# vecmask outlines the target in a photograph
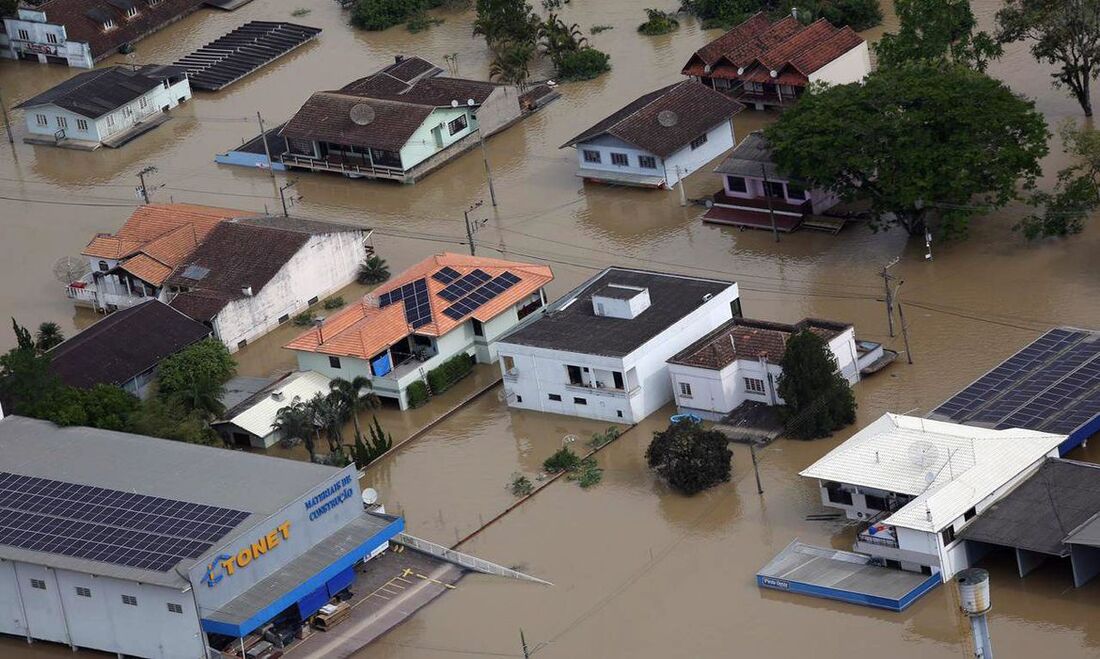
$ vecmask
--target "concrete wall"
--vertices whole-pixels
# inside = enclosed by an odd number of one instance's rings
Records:
[[[818,82],[833,84],[844,84],[862,81],[871,71],[871,65],[868,44],[864,41],[859,45],[808,76],[811,83]]]
[[[521,116],[520,95],[517,87],[510,85],[501,85],[496,88],[476,111],[475,121],[482,131],[485,137],[490,136],[512,124]],[[456,99],[463,103],[467,99]]]
[[[478,125],[470,108],[460,106],[456,108],[441,108],[434,110],[409,139],[401,150],[400,155],[403,168],[408,170],[466,136],[475,132]],[[467,117],[467,126],[453,135],[449,134],[448,122],[460,116]]]
[[[285,316],[292,316],[308,307],[311,299],[315,297],[322,298],[341,289],[354,281],[363,255],[364,231],[344,231],[312,236],[262,289],[253,290],[253,296],[233,300],[216,315],[214,324],[216,335],[231,352],[237,351],[242,340],[251,342],[281,324],[279,319]]]
[[[665,178],[669,187],[676,185],[680,178],[689,175],[732,148],[736,142],[733,128],[732,120],[726,120],[707,131],[707,142],[694,150],[687,145],[669,156],[664,162]]]
[[[596,171],[637,175],[664,177],[664,160],[649,152],[638,148],[610,135],[602,135],[576,145],[576,154],[578,162],[578,168]],[[657,162],[654,169],[639,167],[639,156],[653,156]],[[612,164],[612,153],[626,154],[628,161],[628,165],[624,166]],[[600,163],[586,162],[585,157],[585,151],[597,151],[600,155]]]
[[[8,17],[4,19],[6,33],[8,37],[8,46],[0,51],[0,56],[18,60],[20,53],[30,53],[35,55],[40,63],[48,63],[47,56],[59,57],[65,59],[68,66],[79,68],[92,68],[94,64],[89,45],[84,42],[67,41],[66,31],[63,25],[46,22],[47,18],[43,12],[26,8],[20,8],[16,17]],[[26,31],[28,39],[21,38],[20,30]],[[54,36],[52,44],[48,35]]]

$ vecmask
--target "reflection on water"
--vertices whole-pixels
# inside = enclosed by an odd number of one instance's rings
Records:
[[[591,41],[611,54],[615,71],[594,81],[561,86],[563,98],[488,142],[500,207],[485,206],[478,253],[550,261],[557,275],[548,292],[554,298],[610,263],[738,280],[746,314],[788,322],[812,315],[853,322],[859,335],[901,349],[900,337],[888,337],[877,270],[897,255],[915,365],[900,363],[858,386],[859,427],[886,411],[924,413],[1052,324],[1100,327],[1095,256],[1100,250],[1100,234],[1094,226],[1072,240],[1026,245],[1009,227],[1027,211],[1018,205],[977,220],[969,242],[934,246],[935,261],[902,235],[849,227],[839,237],[801,231],[775,243],[769,233],[702,225],[699,206],[680,207],[678,194],[583,185],[574,175],[574,153],[557,148],[591,123],[647,90],[676,81],[686,56],[717,34],[686,18],[675,35],[648,39],[635,33],[648,3],[638,0],[574,0],[562,11],[566,23],[614,25]],[[758,497],[747,451],[736,446],[734,482],[689,499],[672,494],[644,468],[644,449],[668,413],[656,414],[599,454],[605,480],[590,491],[558,481],[464,547],[554,581],[552,589],[475,576],[358,656],[423,659],[519,653],[519,628],[542,657],[707,657],[716,655],[841,658],[870,652],[902,658],[967,656],[967,634],[950,588],[939,588],[902,615],[759,591],[751,576],[792,539],[848,548],[855,530],[841,521],[811,522],[804,515],[819,508],[816,489],[795,475],[855,430],[816,443],[780,441],[760,453],[764,496]],[[83,153],[17,144],[0,148],[0,312],[28,324],[53,319],[70,332],[95,318],[72,310],[50,270],[57,258],[78,253],[95,231],[116,231],[135,204],[136,171],[154,164],[153,198],[262,211],[279,207],[270,176],[262,172],[215,166],[212,157],[256,133],[256,110],[271,124],[284,120],[314,91],[338,87],[387,63],[399,52],[436,60],[455,53],[461,75],[484,78],[488,67],[484,43],[470,36],[470,12],[445,12],[446,23],[414,35],[399,27],[379,34],[352,31],[336,2],[318,1],[300,22],[324,28],[319,40],[217,94],[198,94],[165,125],[120,149]],[[505,487],[513,471],[532,476],[566,433],[586,439],[598,423],[507,410],[496,388],[372,467],[363,480],[407,516],[412,531],[445,543],[468,533],[515,501]],[[295,173],[298,214],[373,226],[376,246],[395,272],[440,249],[465,250],[462,210],[488,194],[480,153],[475,150],[413,186]],[[1020,581],[1010,560],[993,558],[993,634],[999,657],[1096,656],[1099,582],[1074,590],[1062,566],[1050,565]],[[136,63],[172,61],[250,19],[289,20],[298,0],[255,0],[234,14],[202,10],[137,45]],[[1035,102],[1050,124],[1081,117],[1073,100],[1050,86],[1049,67],[1035,63],[1023,44],[1013,44],[989,71]],[[499,375],[487,366],[427,407],[403,413],[386,407],[377,415],[398,442]],[[9,107],[72,75],[64,68],[0,61],[0,85]],[[289,325],[238,354],[242,374],[267,375],[294,367],[293,356],[279,348],[299,330]],[[69,650],[0,641],[0,657],[60,657]],[[705,167],[686,181],[687,197],[705,198],[719,183]],[[739,137],[774,120],[770,113],[743,112],[734,121]],[[1045,163],[1045,185],[1066,162],[1056,141]],[[974,0],[975,11],[987,29],[1000,1]],[[349,301],[366,289],[351,286],[343,295]],[[3,331],[0,349],[14,343]],[[18,138],[22,115],[14,112]]]

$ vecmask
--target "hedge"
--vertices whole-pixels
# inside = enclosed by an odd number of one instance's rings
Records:
[[[425,404],[429,399],[429,393],[427,387],[423,381],[415,381],[407,387],[406,392],[409,406],[415,408]]]
[[[473,360],[469,355],[462,353],[449,359],[436,368],[431,370],[427,374],[427,382],[433,395],[441,393],[463,378],[471,372]]]

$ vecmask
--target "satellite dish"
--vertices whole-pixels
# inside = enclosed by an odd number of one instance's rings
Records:
[[[376,115],[375,110],[370,106],[364,103],[360,103],[353,106],[350,110],[349,114],[351,121],[357,125],[364,126],[370,124],[375,119]]]
[[[675,111],[669,110],[662,110],[657,116],[658,123],[663,127],[670,128],[678,124],[679,120],[679,116]]]
[[[365,506],[371,506],[377,503],[379,496],[377,491],[372,488],[367,488],[362,493],[362,501]]]
[[[455,108],[456,108],[459,106],[459,102],[456,100],[452,100],[451,102],[451,106]]]
[[[939,451],[938,447],[932,442],[924,440],[919,440],[912,443],[909,448],[909,455],[913,463],[919,467],[927,467],[935,464],[937,460]]]
[[[927,472],[925,475],[925,480],[928,485],[931,485],[936,479],[936,472]]]
[[[79,280],[91,270],[87,259],[70,256],[66,256],[56,261],[53,267],[53,274],[58,281],[64,284],[69,284]]]
[[[476,103],[474,99],[470,98],[468,99],[467,100],[467,105],[472,107],[476,105]]]

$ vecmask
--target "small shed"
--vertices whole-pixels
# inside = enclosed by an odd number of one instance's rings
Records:
[[[330,378],[314,371],[298,371],[290,374],[278,380],[226,411],[222,419],[215,421],[212,425],[228,444],[245,447],[269,448],[283,437],[273,428],[279,409],[292,405],[296,401],[307,402],[318,394],[326,395],[330,392]]]

